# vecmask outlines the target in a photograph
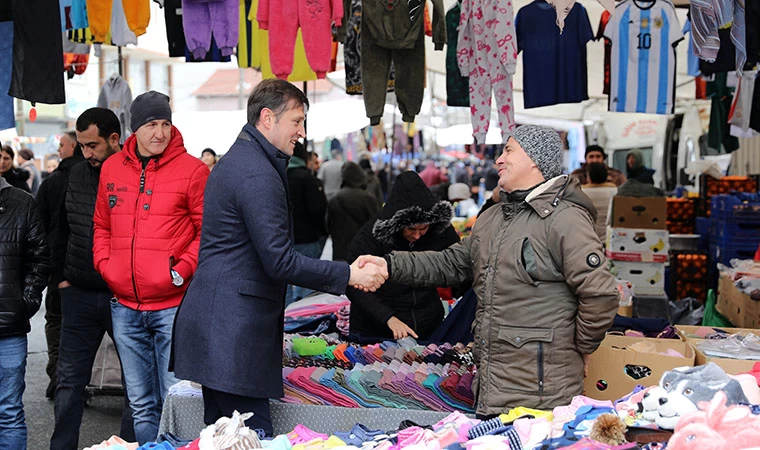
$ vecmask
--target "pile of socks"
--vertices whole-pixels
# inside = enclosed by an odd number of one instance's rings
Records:
[[[429,410],[447,412],[456,411],[473,412],[474,396],[472,389],[475,369],[472,353],[472,345],[446,343],[423,346],[411,337],[364,346],[342,342],[335,333],[316,336],[285,335],[283,353],[283,382],[285,395],[281,400],[288,403],[326,405],[369,408],[386,407]]]

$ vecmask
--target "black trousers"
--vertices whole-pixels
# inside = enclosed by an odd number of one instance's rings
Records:
[[[48,362],[46,368],[46,372],[50,379],[51,386],[57,385],[57,368],[58,352],[60,339],[62,314],[61,313],[61,299],[57,284],[51,282],[48,286],[45,301],[45,306],[46,310],[45,315],[45,330],[48,352]]]
[[[273,437],[274,435],[271,417],[269,399],[267,398],[260,398],[248,397],[222,392],[203,386],[202,389],[204,405],[204,422],[208,425],[215,423],[220,417],[230,417],[235,409],[240,413],[252,412],[253,416],[244,422],[252,430],[262,430],[267,437]]]
[[[61,335],[57,367],[58,383],[54,402],[55,424],[50,446],[51,450],[66,450],[79,448],[79,432],[85,404],[86,387],[91,378],[92,369],[96,354],[105,332],[113,338],[110,303],[111,292],[86,290],[72,286],[60,290],[62,317]],[[120,436],[128,442],[135,442],[133,426],[132,414],[125,394]]]

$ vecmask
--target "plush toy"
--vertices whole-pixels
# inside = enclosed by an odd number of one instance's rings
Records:
[[[727,449],[736,450],[760,448],[760,416],[754,416],[748,407],[741,405],[727,406],[727,397],[724,392],[718,391],[710,402],[704,402],[699,406],[703,409],[683,416],[679,421],[674,433],[668,444],[668,450],[689,450],[693,449],[708,450],[722,450]]]
[[[595,441],[607,444],[613,446],[623,444],[627,442],[625,437],[626,427],[622,420],[615,414],[602,414],[595,419],[589,437]]]
[[[677,368],[664,373],[660,381],[659,387],[649,391],[642,401],[644,418],[655,423],[659,428],[672,430],[678,422],[679,418],[687,414],[697,411],[699,402],[710,401],[717,392],[724,392],[729,405],[749,402],[739,382],[725,373],[722,368],[711,362],[705,365],[694,367]]]

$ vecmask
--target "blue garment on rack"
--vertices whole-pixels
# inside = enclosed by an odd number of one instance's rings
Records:
[[[13,33],[13,22],[0,22],[0,130],[15,128],[15,121],[13,103],[13,97],[7,94],[11,83],[12,65]]]

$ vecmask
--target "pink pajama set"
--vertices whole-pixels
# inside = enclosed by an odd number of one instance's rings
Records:
[[[518,54],[512,0],[462,0],[457,49],[457,60],[461,73],[469,75],[469,88],[471,116],[474,137],[477,144],[483,144],[489,127],[491,112],[491,95],[495,96],[502,138],[515,127],[512,78],[516,70],[516,62]]]

